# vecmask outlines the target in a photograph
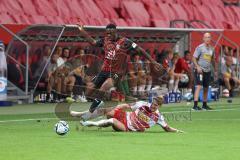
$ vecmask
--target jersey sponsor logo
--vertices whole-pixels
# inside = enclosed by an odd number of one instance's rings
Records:
[[[231,73],[226,72],[225,74],[227,78],[231,78]]]
[[[225,75],[229,78],[231,78],[232,71],[231,68],[228,67],[226,70]]]
[[[212,58],[212,55],[207,53],[203,53],[203,59],[210,62]]]
[[[150,120],[150,118],[146,115],[140,111],[139,113],[138,111],[138,115],[137,115],[139,119],[140,120],[146,123],[148,123]]]

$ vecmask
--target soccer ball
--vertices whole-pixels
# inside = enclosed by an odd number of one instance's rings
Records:
[[[63,135],[62,136],[68,133],[69,131],[69,126],[67,122],[65,121],[60,121],[55,124],[55,129],[54,127],[55,132],[59,135]]]
[[[193,100],[193,94],[191,93],[186,93],[183,97],[183,99],[189,102],[192,100]]]
[[[189,77],[185,74],[183,74],[182,78],[179,80],[183,83],[188,83],[189,79]]]
[[[223,97],[228,98],[229,96],[229,90],[228,89],[224,89],[222,93]]]

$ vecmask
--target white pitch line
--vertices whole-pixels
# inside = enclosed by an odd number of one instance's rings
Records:
[[[194,117],[193,121],[240,121],[240,119],[235,118],[233,119],[219,119],[221,118],[217,119],[195,119]]]
[[[9,120],[4,120],[0,121],[0,123],[14,122],[21,122],[30,121],[43,120],[49,120],[58,119],[56,118],[37,118],[35,119],[23,119]]]
[[[196,113],[213,112],[229,111],[240,110],[240,108],[233,108],[229,109],[221,109],[206,111],[191,111],[193,110],[189,111],[191,110],[178,111],[164,112],[160,112],[164,114],[173,113],[187,113],[191,112]],[[22,119],[8,120],[4,120],[0,121],[0,123],[16,122],[24,122],[29,121],[44,120],[50,120],[59,119],[57,118],[36,118],[34,119]],[[208,120],[212,120],[214,119],[210,119]]]
[[[163,113],[190,113],[188,112],[199,113],[210,112],[214,112],[229,111],[240,110],[240,108],[233,108],[229,109],[220,109],[210,110],[206,110],[196,111],[192,110],[188,109],[190,110],[177,111],[165,112],[160,112]]]

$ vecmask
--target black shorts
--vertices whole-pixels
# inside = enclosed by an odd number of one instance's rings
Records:
[[[236,85],[236,83],[231,77],[229,82],[232,88],[234,88]],[[218,84],[226,87],[224,80],[220,78],[218,81],[220,83]]]
[[[204,89],[205,88],[208,88],[210,84],[211,78],[211,72],[204,72],[201,74],[197,73],[197,71],[194,72],[195,81],[195,85],[202,85]]]
[[[105,81],[109,78],[113,78],[114,81],[118,79],[119,78],[118,75],[110,72],[101,71],[94,79],[93,82],[95,84],[95,88],[100,88]]]

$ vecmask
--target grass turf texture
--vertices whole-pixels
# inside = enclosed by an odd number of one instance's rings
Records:
[[[53,130],[54,124],[58,121],[55,116],[54,111],[54,104],[45,104],[21,105],[10,107],[0,107],[0,159],[15,160],[44,160],[81,159],[79,160],[92,159],[96,160],[100,159],[107,160],[118,159],[131,160],[136,159],[140,160],[153,159],[175,160],[180,159],[188,160],[209,159],[213,160],[240,159],[240,99],[234,99],[232,103],[228,103],[224,99],[218,102],[214,102],[210,104],[215,110],[211,112],[206,111],[194,112],[189,112],[190,106],[185,103],[165,105],[161,110],[171,126],[184,130],[186,133],[182,134],[168,133],[164,132],[158,125],[143,133],[127,133],[113,132],[111,128],[97,129],[99,128],[87,128],[79,126],[78,122],[69,122],[70,126],[70,132],[65,136],[58,136]],[[88,108],[89,104],[75,103],[71,105],[77,110],[84,110]]]

